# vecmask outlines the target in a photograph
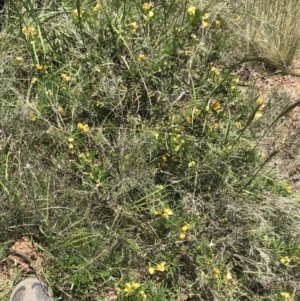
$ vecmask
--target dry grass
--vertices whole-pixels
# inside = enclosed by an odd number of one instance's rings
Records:
[[[277,63],[279,63],[285,66],[289,66],[300,46],[300,12],[298,8],[300,4],[300,0],[252,0],[245,3],[245,19],[248,43],[248,50],[253,51],[258,55],[262,57],[266,57]]]

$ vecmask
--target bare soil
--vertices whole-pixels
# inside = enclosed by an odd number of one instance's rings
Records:
[[[28,274],[38,276],[36,277],[42,276],[42,265],[44,261],[44,257],[34,245],[28,237],[23,237],[18,240],[10,247],[9,251],[10,255],[6,258],[0,260],[0,300],[5,300],[11,289],[14,281],[15,275],[17,275],[19,270],[23,274]]]

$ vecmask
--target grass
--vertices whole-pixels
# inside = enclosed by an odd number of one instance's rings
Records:
[[[299,13],[295,8],[300,4],[298,0],[292,1],[264,1],[259,0],[255,1],[246,1],[245,8],[246,19],[245,21],[247,24],[245,33],[249,43],[248,52],[252,51],[257,55],[261,57],[265,57],[273,61],[274,63],[282,65],[286,67],[290,65],[292,61],[299,49],[300,42],[299,21]]]
[[[21,236],[28,236],[45,255],[44,275],[54,291],[55,297],[64,300],[98,300],[106,299],[131,300],[297,300],[299,296],[299,203],[290,186],[269,169],[275,150],[262,157],[260,139],[269,133],[292,108],[284,104],[267,120],[263,101],[257,93],[242,94],[237,87],[241,82],[228,66],[233,51],[226,21],[223,17],[229,9],[224,3],[207,1],[200,7],[185,1],[147,3],[109,0],[97,2],[46,2],[38,10],[35,2],[10,3],[10,21],[5,22],[0,41],[0,48],[3,55],[1,95],[1,195],[0,234],[3,253],[8,255],[11,244]]]

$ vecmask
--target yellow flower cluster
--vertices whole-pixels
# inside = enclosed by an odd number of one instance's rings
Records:
[[[219,68],[213,67],[210,69],[211,72],[218,76],[219,74],[220,76],[220,71],[217,69]]]
[[[140,54],[138,58],[138,61],[146,61],[147,60],[147,56],[144,54]]]
[[[80,16],[77,9],[74,9],[73,11],[73,15],[78,18],[78,17],[82,18],[82,16],[84,12],[85,11],[80,11]]]
[[[36,116],[32,111],[29,116],[29,120],[33,122],[36,120]]]
[[[214,267],[213,270],[214,276],[215,278],[219,278],[221,271],[216,267]]]
[[[187,14],[192,17],[195,16],[196,12],[196,7],[189,7],[187,10]]]
[[[130,24],[132,28],[132,33],[134,33],[135,34],[138,28],[138,26],[137,22],[133,22]]]
[[[256,102],[257,102],[257,105],[262,106],[264,102],[264,100],[261,96],[260,98],[258,98]]]
[[[206,29],[204,28],[208,28],[212,25],[207,21],[209,19],[209,15],[210,14],[206,13],[202,16],[202,21],[201,28]],[[192,19],[195,17],[197,9],[196,7],[192,6],[187,9],[187,13],[191,20]],[[217,20],[215,22],[215,27],[218,28],[221,26],[221,21]]]
[[[180,232],[179,237],[182,241],[183,240],[186,238],[188,229],[189,229],[189,225],[190,224],[186,223],[181,227],[181,232]]]
[[[204,29],[208,28],[210,27],[210,23],[207,21],[209,17],[209,14],[207,13],[205,13],[202,18],[202,23],[201,28]]]
[[[214,130],[218,130],[220,127],[219,123],[214,123],[212,126]]]
[[[167,220],[172,214],[173,216],[173,213],[171,209],[167,208],[162,208],[164,209],[159,209],[155,211],[154,212],[155,215],[160,215],[166,218]]]
[[[74,139],[73,137],[69,137],[68,139],[69,145],[68,144],[69,149],[73,149],[74,147],[74,143],[73,145]]]
[[[16,56],[15,60],[18,62],[22,62],[23,60],[23,58],[18,56],[17,58]]]
[[[291,194],[292,192],[292,186],[291,185],[287,185],[286,188],[286,190],[287,194]]]
[[[264,100],[261,96],[260,98],[258,98],[256,102],[259,107],[259,108],[255,115],[254,119],[256,120],[262,117],[263,115],[262,111],[264,107],[263,102],[264,104]]]
[[[287,265],[286,266],[290,264],[291,260],[288,256],[284,256],[286,257],[282,257],[280,260],[280,261],[283,265]]]
[[[162,262],[158,264],[157,264],[155,268],[153,267],[149,264],[149,266],[148,270],[149,274],[153,275],[156,271],[161,272],[162,272],[166,271],[168,267],[166,262],[164,261]]]
[[[149,11],[151,9],[153,5],[150,3],[144,3],[143,6],[142,5],[144,11]]]
[[[202,18],[202,20],[208,20],[209,16],[209,14],[207,13],[205,13]]]
[[[221,107],[221,105],[219,101],[215,103],[212,108],[213,108],[213,110],[217,112],[220,111]]]
[[[226,275],[226,279],[227,281],[231,281],[232,279],[232,273],[231,275],[230,271],[227,271]]]
[[[98,12],[99,8],[100,10],[100,5],[98,4],[96,4],[93,8],[93,12]]]
[[[62,72],[61,77],[64,81],[69,82],[71,79],[71,77],[64,73],[63,74]]]
[[[77,124],[77,128],[82,131],[85,132],[89,132],[89,128],[88,124],[84,124],[80,122]]]
[[[161,155],[160,163],[160,167],[163,168],[166,166],[166,162],[168,161],[167,155],[163,155],[162,157]]]
[[[43,66],[38,64],[36,66],[36,70],[40,71],[43,70]]]
[[[130,283],[126,283],[124,290],[126,296],[127,296],[133,291],[139,288],[140,286],[140,284],[136,282],[128,282]]]
[[[289,294],[291,293],[286,292],[282,292],[281,291],[280,296],[286,300],[292,300],[293,299],[293,295]]]
[[[30,26],[28,27],[23,27],[22,29],[22,33],[26,35],[27,36],[32,36],[36,35],[36,29],[34,27],[30,27]]]
[[[240,122],[235,122],[235,125],[237,129],[241,129],[242,127],[242,123]]]

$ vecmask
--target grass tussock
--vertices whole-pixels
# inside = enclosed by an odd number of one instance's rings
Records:
[[[248,40],[249,46],[248,50],[253,51],[259,56],[267,58],[278,64],[280,64],[286,67],[290,65],[292,61],[299,49],[300,45],[300,33],[299,28],[300,12],[295,8],[299,7],[300,2],[298,0],[288,1],[256,0],[254,1],[246,1],[245,6],[245,21],[244,25],[246,36]]]
[[[1,254],[9,254],[9,248],[16,239],[27,235],[45,255],[44,275],[53,288],[55,296],[65,300],[98,300],[113,298],[121,301],[140,300],[298,300],[300,295],[298,266],[300,256],[299,205],[290,183],[280,181],[267,167],[277,151],[272,150],[263,156],[259,147],[260,139],[293,108],[285,106],[265,123],[266,101],[257,94],[243,96],[237,88],[241,81],[226,64],[231,52],[227,21],[221,17],[228,7],[219,3],[198,7],[184,1],[163,2],[110,1],[46,2],[37,8],[38,3],[23,1],[20,6],[10,2],[9,21],[4,23],[0,41],[2,61],[0,157],[2,164],[0,170],[0,226]]]

